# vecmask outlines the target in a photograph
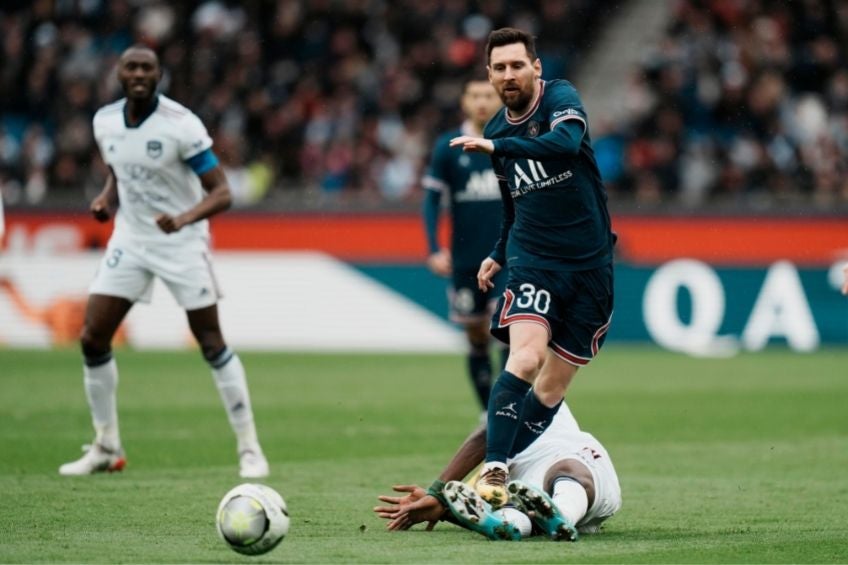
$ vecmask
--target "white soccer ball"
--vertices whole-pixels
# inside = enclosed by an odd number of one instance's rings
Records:
[[[245,483],[235,487],[224,496],[219,505],[216,516],[216,524],[219,535],[230,548],[239,553],[249,555],[257,555],[267,553],[276,547],[284,538],[288,532],[290,523],[286,504],[281,495],[271,488],[261,484]]]

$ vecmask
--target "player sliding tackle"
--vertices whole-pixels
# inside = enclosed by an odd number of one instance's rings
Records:
[[[509,470],[514,480],[507,485],[511,503],[496,510],[481,498],[474,489],[459,481],[481,462],[486,448],[485,424],[467,438],[440,476],[427,491],[415,485],[394,486],[396,491],[407,494],[400,496],[379,496],[380,500],[388,505],[373,508],[377,515],[388,520],[387,528],[391,530],[405,530],[417,523],[428,522],[428,531],[440,520],[449,520],[493,539],[517,540],[537,532],[556,540],[576,541],[579,533],[597,533],[601,524],[621,508],[621,494],[617,474],[607,451],[593,435],[581,430],[566,404],[561,403],[551,425],[526,449],[510,457]]]
[[[212,148],[212,141],[202,123],[191,111],[156,91],[162,73],[156,54],[148,47],[137,46],[127,49],[120,57],[117,75],[127,98],[101,108],[94,117],[94,136],[110,172],[102,192],[91,204],[90,211],[98,221],[107,222],[117,208],[115,228],[90,291],[81,339],[84,362],[84,384],[96,433],[95,442],[81,459],[60,466],[61,475],[86,475],[101,471],[120,471],[126,463],[119,434],[116,398],[118,371],[110,346],[116,331],[135,301],[149,301],[154,277],[160,278],[186,312],[189,326],[210,366],[237,441],[241,477],[264,478],[270,469],[258,442],[244,370],[239,357],[227,347],[220,328],[217,305],[220,294],[209,262],[209,234],[207,218],[228,208],[231,202],[229,186]]]
[[[541,81],[541,63],[536,56],[533,37],[519,30],[506,28],[491,32],[487,46],[489,78],[506,107],[488,122],[483,137],[459,136],[450,143],[467,151],[490,153],[505,207],[501,235],[493,253],[479,266],[478,283],[481,289],[491,288],[493,277],[506,265],[510,266],[507,287],[492,321],[492,335],[511,346],[506,368],[493,386],[488,407],[486,461],[477,484],[478,493],[496,507],[507,500],[507,456],[526,447],[549,426],[577,369],[589,363],[603,344],[613,309],[613,246],[615,241],[606,204],[606,196],[591,146],[585,111],[574,87],[565,80]]]

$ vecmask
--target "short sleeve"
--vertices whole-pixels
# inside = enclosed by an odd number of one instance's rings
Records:
[[[578,121],[582,124],[584,133],[588,128],[587,117],[581,101],[575,88],[566,82],[554,84],[547,96],[549,102],[547,106],[550,130],[552,130],[558,125],[569,120],[574,120]]]
[[[102,140],[105,134],[104,127],[104,121],[101,112],[97,112],[92,120],[92,130],[94,138],[96,142],[100,148],[102,154]]]
[[[180,136],[179,141],[179,153],[180,157],[183,161],[187,161],[193,157],[212,147],[212,140],[200,119],[192,113],[188,113],[181,121],[179,125]]]

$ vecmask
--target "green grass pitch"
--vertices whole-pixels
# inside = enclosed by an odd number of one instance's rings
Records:
[[[287,499],[293,523],[288,537],[273,553],[253,558],[239,556],[225,547],[214,530],[214,511],[221,496],[238,482],[233,440],[210,375],[199,354],[119,351],[121,430],[130,465],[123,473],[80,478],[59,478],[56,467],[79,454],[79,446],[92,438],[78,355],[73,351],[0,351],[0,562],[131,563],[445,562],[720,563],[846,563],[848,552],[848,350],[826,350],[807,356],[776,350],[724,360],[693,359],[651,349],[609,344],[597,361],[578,375],[568,399],[580,423],[604,442],[616,463],[623,489],[624,507],[599,536],[586,536],[575,544],[557,544],[540,539],[514,544],[493,542],[445,523],[433,532],[389,533],[371,511],[378,493],[387,493],[394,482],[430,483],[478,418],[460,356],[244,354],[260,433],[273,468],[267,482]]]

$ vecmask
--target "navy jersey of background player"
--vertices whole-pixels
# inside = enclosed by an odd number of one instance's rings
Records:
[[[464,153],[461,148],[449,148],[450,139],[468,132],[456,130],[440,136],[435,143],[430,163],[423,180],[424,187],[431,190],[440,190],[449,196],[453,222],[451,244],[452,262],[456,270],[471,269],[476,272],[482,262],[491,252],[493,244],[499,238],[502,215],[501,195],[490,157],[482,153]]]
[[[538,97],[524,115],[514,119],[508,116],[506,108],[495,114],[485,128],[484,137],[493,140],[495,150],[491,157],[496,175],[501,182],[505,206],[505,230],[491,256],[500,264],[555,270],[583,270],[596,268],[611,263],[614,239],[607,207],[607,198],[591,145],[586,114],[575,88],[566,80],[541,81]],[[552,132],[557,126],[566,130],[557,134]],[[579,147],[575,145],[575,139],[580,139]]]

